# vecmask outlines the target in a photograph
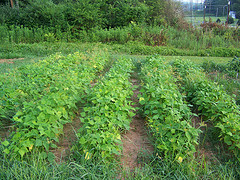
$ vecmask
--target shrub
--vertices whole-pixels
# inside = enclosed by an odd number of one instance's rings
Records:
[[[236,24],[239,26],[240,26],[240,19],[239,19]]]
[[[229,24],[233,24],[234,22],[234,20],[230,15],[227,23]]]

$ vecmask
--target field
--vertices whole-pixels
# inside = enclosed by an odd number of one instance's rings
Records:
[[[26,56],[22,59],[0,59],[1,92],[0,131],[1,142],[0,179],[240,179],[240,159],[239,84],[238,71],[232,67],[240,60],[227,57],[172,56],[131,54],[113,49],[106,45],[100,44],[82,44],[79,49],[75,48],[66,53],[55,52],[51,55],[41,56],[36,55]]]
[[[202,22],[203,24],[204,19],[203,21],[203,14],[200,18],[198,15],[194,16],[193,14],[193,17],[189,16],[186,16],[185,18],[188,22],[193,24],[195,26],[199,26]],[[208,13],[205,18],[206,19],[204,20],[209,22],[210,18],[212,22],[216,22],[218,18],[219,20],[220,18],[221,23],[219,24],[225,23],[227,19],[227,17],[217,17],[212,15],[208,15]],[[231,26],[236,27],[236,22],[237,24],[238,19],[234,19],[234,23],[229,26]]]

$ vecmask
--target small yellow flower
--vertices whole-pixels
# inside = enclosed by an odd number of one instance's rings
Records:
[[[29,150],[32,150],[33,146],[32,144],[29,148]]]
[[[180,156],[179,155],[178,160],[180,163],[183,161],[183,158]]]
[[[158,154],[157,152],[156,155],[159,159],[162,159]]]
[[[85,156],[85,159],[88,159],[86,160],[90,159],[90,156],[88,151]]]

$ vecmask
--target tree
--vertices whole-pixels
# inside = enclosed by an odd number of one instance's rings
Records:
[[[205,0],[206,9],[206,13],[213,14],[219,16],[227,15],[227,8],[228,0]]]
[[[232,8],[236,13],[236,18],[239,19],[240,19],[240,0],[232,0]]]
[[[206,12],[212,14],[218,14],[218,16],[224,15],[225,17],[227,14],[227,8],[228,0],[205,0],[206,8]],[[236,18],[239,19],[240,19],[240,0],[229,0],[231,1],[230,10],[232,10],[236,12]]]

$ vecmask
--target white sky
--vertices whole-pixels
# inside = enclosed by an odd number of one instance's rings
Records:
[[[200,3],[202,2],[203,4],[204,0],[192,0],[193,2]],[[190,0],[177,0],[175,1],[186,2],[190,2]]]

